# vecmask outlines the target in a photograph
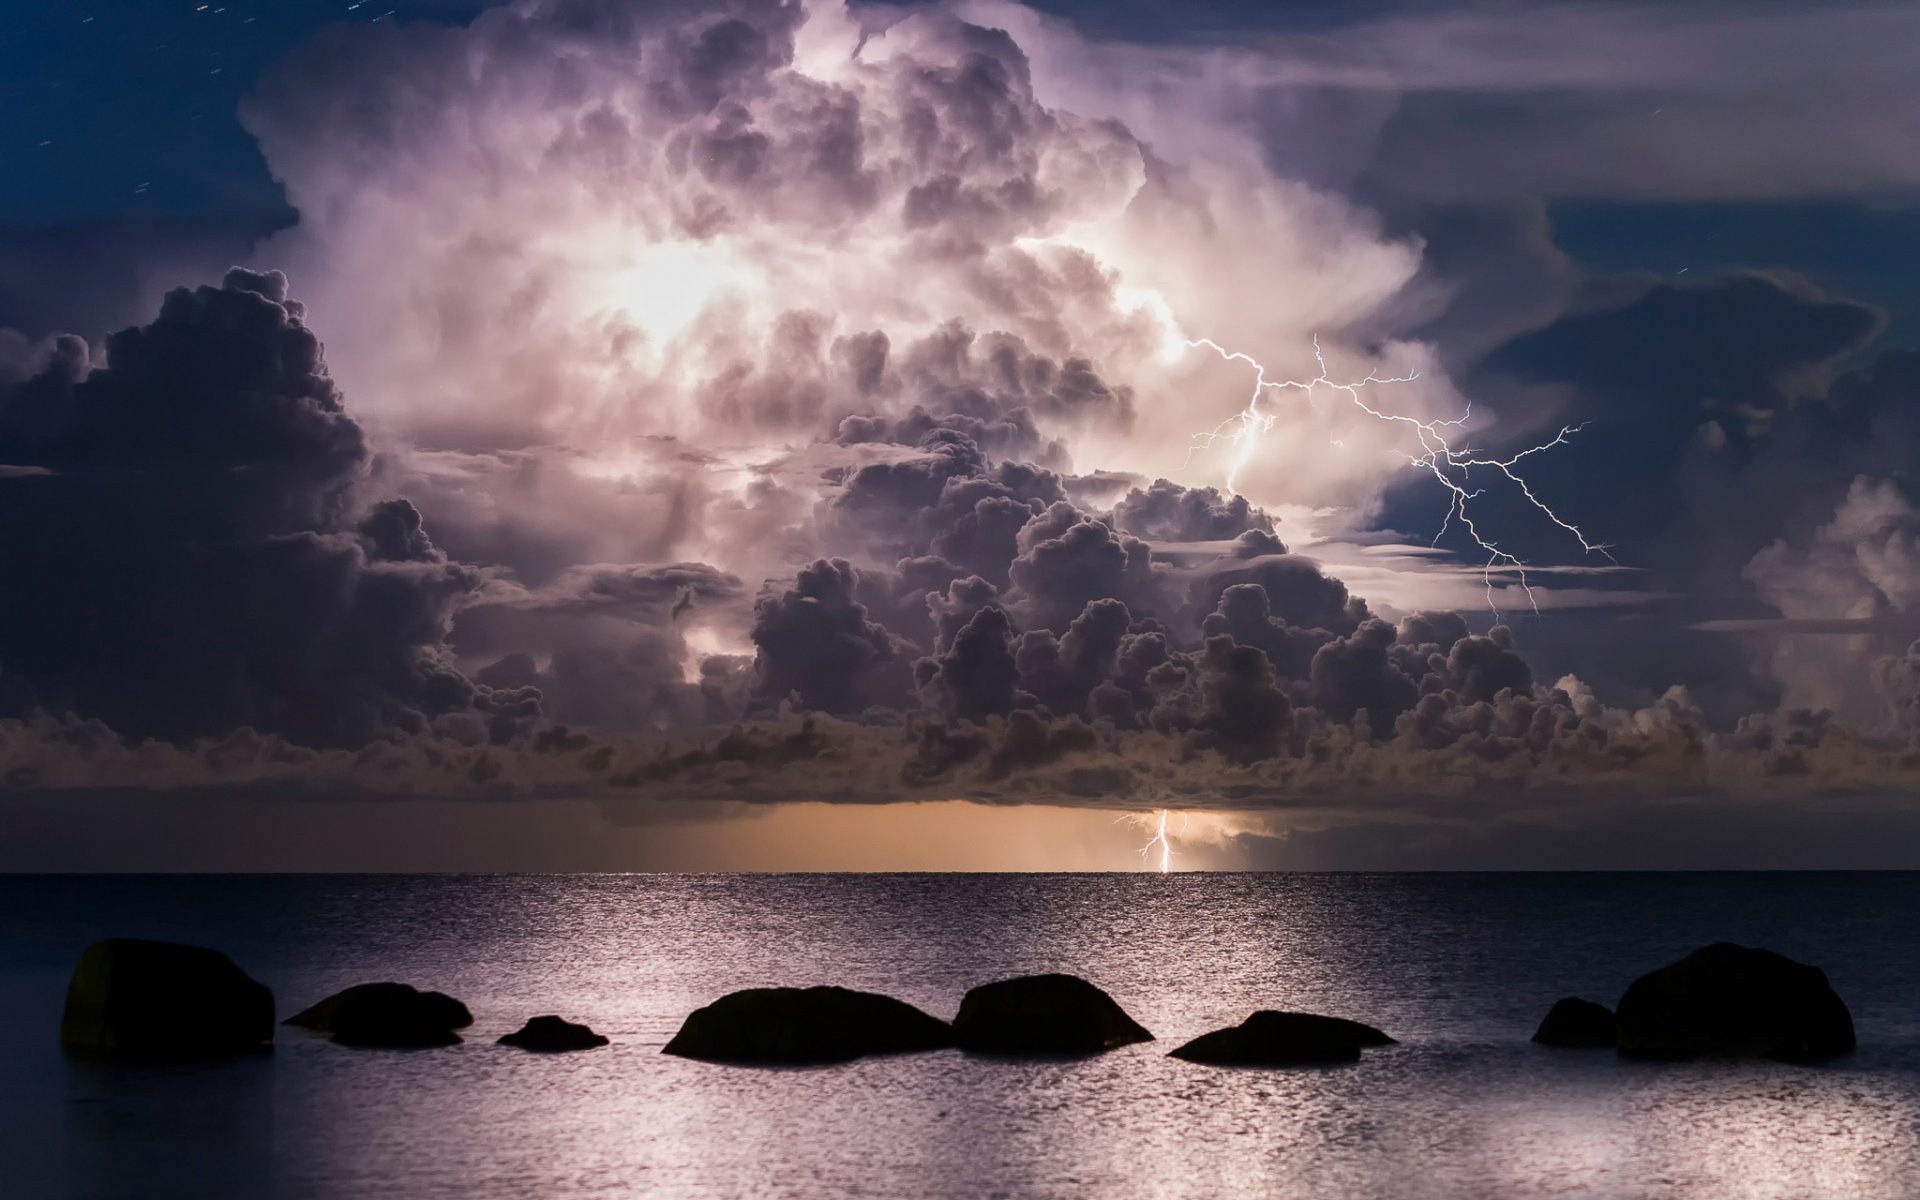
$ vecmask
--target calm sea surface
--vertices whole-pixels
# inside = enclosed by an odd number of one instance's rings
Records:
[[[1912,1197],[1920,1194],[1920,876],[1899,874],[1330,876],[1326,875],[750,876],[0,877],[0,1194],[9,1197],[1312,1197]],[[271,1057],[211,1065],[112,1069],[66,1062],[56,1047],[65,976],[85,944],[114,934],[214,945],[273,988],[283,1016],[348,983],[391,978],[452,992],[476,1013],[465,1045],[423,1052],[347,1050],[288,1028]],[[887,992],[949,1017],[967,987],[1009,974],[1067,970],[1096,981],[1162,1040],[1078,1062],[1008,1063],[944,1052],[813,1069],[749,1069],[678,1060],[658,1053],[687,1011],[741,986],[830,982]],[[1612,1004],[1631,977],[1707,941],[1764,945],[1824,967],[1854,1013],[1862,1049],[1834,1066],[1621,1063],[1610,1054],[1537,1049],[1526,1038],[1555,997],[1580,993]],[[1267,1006],[1362,1018],[1404,1042],[1337,1069],[1224,1069],[1166,1059],[1170,1046]],[[541,1057],[490,1044],[529,1016],[552,1012],[591,1024],[615,1044],[582,1054]]]

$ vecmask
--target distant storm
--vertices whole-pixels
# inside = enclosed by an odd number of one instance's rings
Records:
[[[1142,45],[1010,3],[858,7],[766,1],[628,6],[555,0],[488,9],[468,24],[330,25],[261,77],[240,114],[299,220],[172,292],[134,328],[0,338],[0,772],[18,792],[588,801],[619,825],[794,802],[964,801],[1143,814],[1157,854],[1262,837],[1379,827],[1398,839],[1611,806],[1620,821],[1679,795],[1777,806],[1911,788],[1920,718],[1920,513],[1897,472],[1914,445],[1915,355],[1874,346],[1887,316],[1778,269],[1583,277],[1522,197],[1817,197],[1914,186],[1873,138],[1831,147],[1786,122],[1765,167],[1738,154],[1669,171],[1621,113],[1689,91],[1658,135],[1692,147],[1757,136],[1742,115],[1770,104],[1766,75],[1635,58],[1643,38],[1732,37],[1766,62],[1808,43],[1819,76],[1849,47],[1912,25],[1889,10],[1846,4],[1825,24],[1719,15],[1675,29],[1652,8],[1555,9],[1500,36],[1471,17],[1381,18],[1326,35]],[[1401,141],[1479,95],[1508,135],[1535,147],[1529,174],[1476,141],[1477,177]],[[1611,178],[1548,149],[1552,112],[1587,130]],[[1865,88],[1898,86],[1878,54],[1858,67]],[[1502,81],[1493,59],[1523,51],[1529,74]]]

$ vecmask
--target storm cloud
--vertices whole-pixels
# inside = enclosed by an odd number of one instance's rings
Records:
[[[1093,41],[1011,5],[864,9],[755,0],[645,7],[538,0],[451,25],[333,27],[265,78],[244,115],[301,218],[222,279],[169,291],[152,318],[100,340],[0,333],[0,778],[23,791],[291,787],[320,795],[580,797],[625,821],[655,802],[970,800],[1141,809],[1191,807],[1405,825],[1532,813],[1543,797],[1859,790],[1911,784],[1920,696],[1920,518],[1910,497],[1916,358],[1873,351],[1885,314],[1783,270],[1704,271],[1692,281],[1584,277],[1555,249],[1540,196],[1644,188],[1638,173],[1724,124],[1802,23],[1784,15],[1675,22],[1643,7],[1558,12],[1511,28],[1474,15],[1364,23],[1321,46],[1139,48]],[[1789,119],[1779,162],[1688,161],[1668,191],[1804,192],[1823,163],[1855,188],[1912,182],[1875,144],[1821,148]],[[1357,130],[1351,159],[1280,159],[1270,104],[1280,92]],[[1637,151],[1614,114],[1554,110],[1617,86],[1688,113]],[[1681,44],[1725,35],[1759,57],[1685,83],[1676,62],[1633,55],[1651,31]],[[1547,117],[1586,126],[1634,170],[1610,186],[1546,142]],[[1613,603],[1683,626],[1740,621],[1751,645],[1710,627],[1690,652],[1582,611]],[[1445,157],[1450,113],[1491,102],[1519,149]],[[1828,34],[1893,36],[1904,18],[1849,5]],[[1430,470],[1440,436],[1465,449],[1443,489]],[[1879,55],[1862,78],[1892,86]]]
[[[154,322],[109,337],[97,370],[76,338],[53,342],[39,369],[0,392],[0,460],[39,471],[0,479],[9,518],[0,532],[0,570],[11,582],[0,599],[0,664],[14,702],[99,717],[127,736],[193,737],[246,726],[321,746],[360,744],[392,728],[418,732],[434,718],[515,716],[537,711],[537,695],[476,687],[453,668],[442,641],[455,605],[482,587],[484,574],[437,551],[406,501],[388,501],[356,513],[349,493],[368,467],[369,450],[322,361],[321,348],[283,276],[234,270],[221,286],[170,292]]]

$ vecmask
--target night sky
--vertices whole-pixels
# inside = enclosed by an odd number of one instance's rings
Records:
[[[1186,814],[1185,866],[1918,866],[1920,755],[1920,87],[1909,77],[1920,17],[1909,5],[1440,3],[827,5],[561,0],[510,6],[390,2],[45,4],[0,15],[0,686],[0,868],[1118,867],[1161,809]]]

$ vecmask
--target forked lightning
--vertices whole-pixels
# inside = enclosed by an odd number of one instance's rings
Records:
[[[1188,454],[1211,448],[1223,440],[1235,449],[1226,480],[1227,491],[1237,494],[1236,479],[1253,455],[1257,438],[1271,429],[1279,414],[1261,404],[1267,390],[1295,390],[1310,398],[1316,387],[1344,393],[1356,408],[1379,421],[1404,425],[1413,431],[1421,452],[1407,455],[1409,465],[1425,469],[1449,491],[1449,506],[1433,539],[1435,546],[1456,519],[1488,557],[1483,572],[1489,608],[1498,616],[1493,575],[1497,570],[1512,569],[1536,615],[1539,609],[1522,560],[1483,533],[1475,521],[1469,503],[1483,495],[1485,489],[1469,487],[1473,468],[1496,470],[1515,485],[1533,507],[1576,539],[1585,552],[1609,557],[1606,546],[1593,542],[1578,526],[1564,519],[1538,497],[1517,467],[1524,458],[1564,444],[1586,424],[1563,426],[1553,439],[1503,459],[1486,456],[1471,447],[1454,448],[1450,441],[1471,417],[1471,405],[1456,419],[1425,421],[1375,408],[1361,396],[1362,389],[1373,385],[1414,382],[1419,373],[1383,378],[1371,372],[1363,379],[1348,384],[1331,380],[1317,334],[1312,341],[1319,374],[1311,380],[1269,381],[1264,365],[1245,353],[1228,350],[1210,339],[1186,339],[1187,349],[1206,347],[1228,361],[1243,362],[1254,369],[1255,381],[1245,409],[1212,429],[1193,438]]]

